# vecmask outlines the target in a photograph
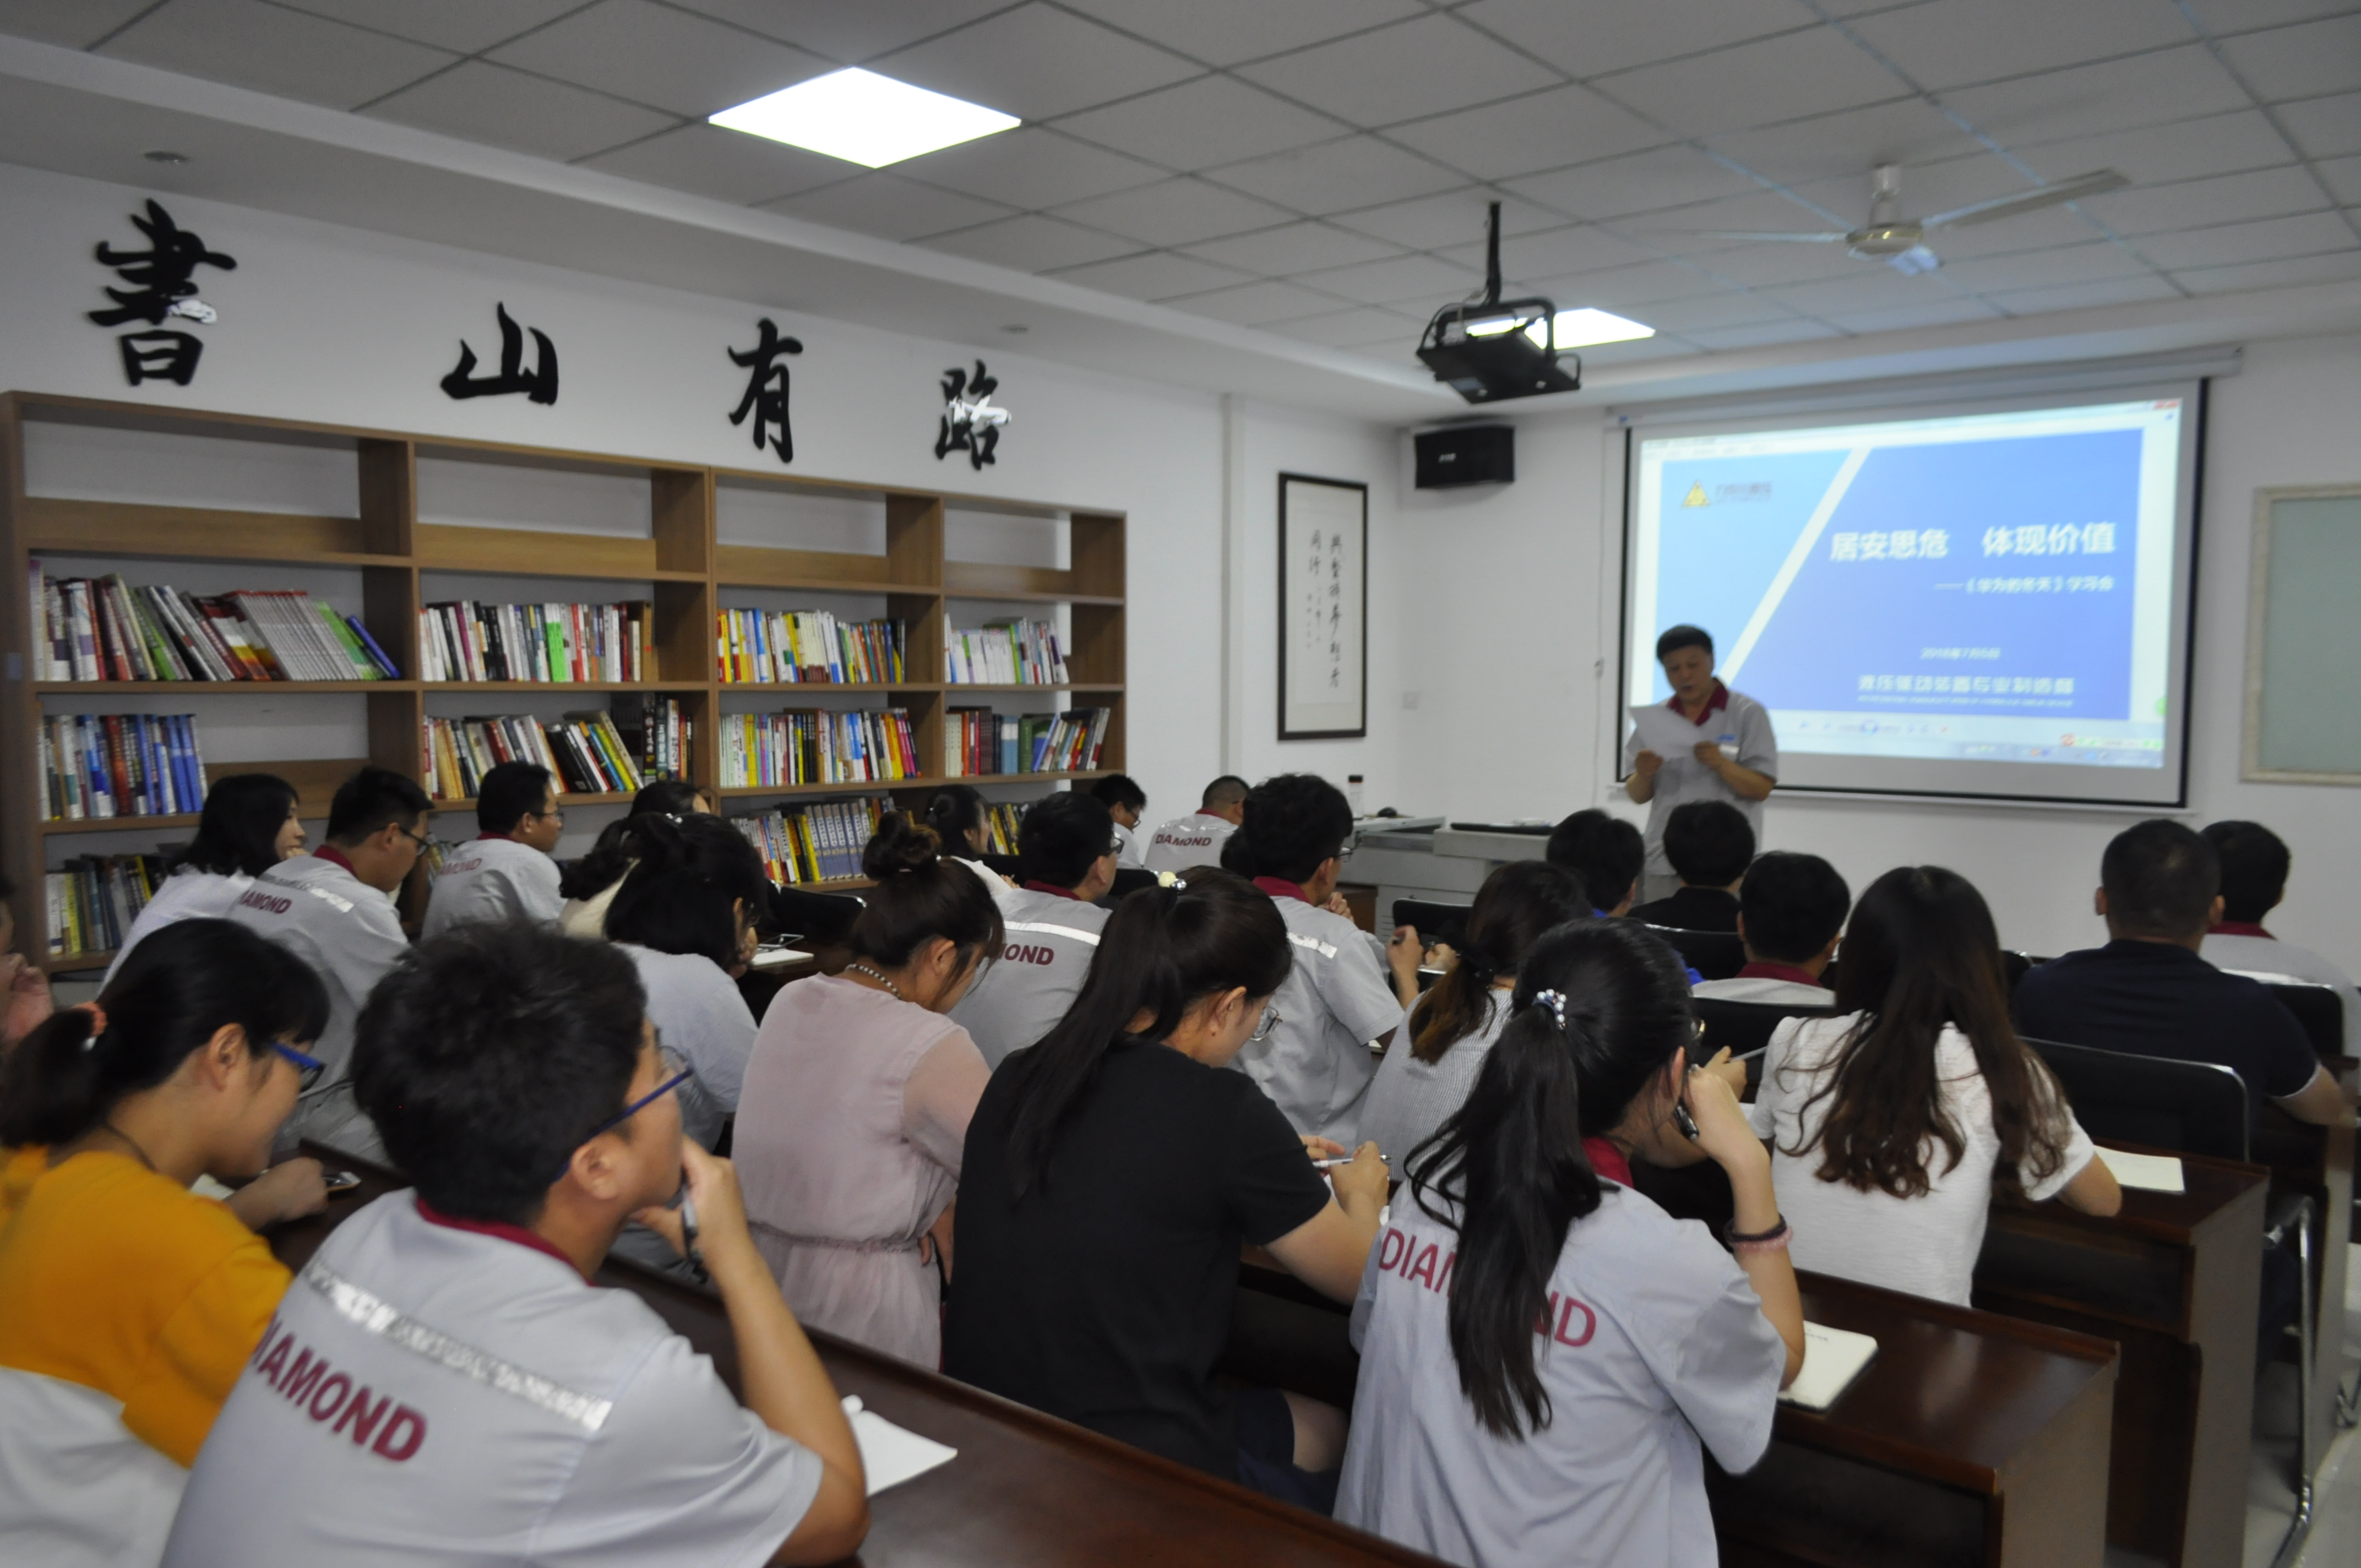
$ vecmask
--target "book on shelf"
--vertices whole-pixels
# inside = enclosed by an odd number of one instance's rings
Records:
[[[787,710],[767,714],[729,714],[720,718],[720,782],[724,787],[752,787],[809,784],[886,782],[922,775],[915,738],[906,709],[888,708],[880,710]]]
[[[1027,803],[1011,801],[989,803],[986,807],[985,825],[991,839],[987,852],[1011,856],[1016,854],[1022,818]]]
[[[675,697],[653,694],[618,694],[612,702],[613,721],[637,761],[643,781],[687,779],[693,754],[694,722],[688,718],[686,707]]]
[[[28,567],[38,679],[59,682],[151,681],[225,682],[236,681],[375,680],[399,678],[399,671],[364,625],[300,590],[239,591],[218,597],[197,597],[165,585],[130,586],[119,573],[98,578],[49,578],[36,561]]]
[[[421,679],[434,682],[518,682],[549,684],[636,682],[652,678],[651,608],[648,602],[497,604],[476,601],[444,601],[423,605],[419,613]]]
[[[560,721],[543,723],[531,715],[425,718],[422,741],[422,782],[436,800],[456,801],[475,797],[481,779],[496,765],[512,761],[536,763],[551,770],[557,795],[635,793],[644,781],[610,714],[601,709],[566,714]]]
[[[170,872],[166,858],[152,854],[73,856],[63,861],[61,870],[45,873],[46,951],[54,958],[118,949],[137,917]]]
[[[1097,770],[1111,709],[1102,707],[1071,708],[1060,713],[1003,715],[980,707],[949,708],[946,739],[946,768],[951,777]]]
[[[890,796],[862,797],[780,806],[763,813],[729,818],[763,856],[767,875],[775,883],[819,883],[861,877],[863,853],[884,814],[895,808]]]
[[[767,611],[757,609],[723,609],[717,616],[717,661],[723,684],[895,684],[906,679],[906,627],[900,619],[848,622],[825,610]]]
[[[952,684],[1025,685],[1063,685],[1070,675],[1052,621],[1016,619],[990,622],[978,630],[955,630],[945,616],[946,680]]]
[[[192,715],[126,714],[47,716],[39,722],[38,742],[43,817],[55,821],[193,813],[200,810],[206,788],[205,770]]]

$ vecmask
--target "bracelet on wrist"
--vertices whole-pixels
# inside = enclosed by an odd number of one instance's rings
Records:
[[[1743,1254],[1756,1252],[1782,1251],[1786,1248],[1792,1236],[1792,1228],[1783,1216],[1775,1226],[1763,1232],[1749,1234],[1736,1231],[1734,1220],[1726,1224],[1723,1231],[1724,1240],[1735,1253]]]

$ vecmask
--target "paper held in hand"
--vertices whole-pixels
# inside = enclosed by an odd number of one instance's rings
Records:
[[[1794,1384],[1778,1395],[1780,1401],[1818,1412],[1828,1409],[1850,1387],[1877,1353],[1877,1342],[1871,1336],[1809,1322],[1805,1323],[1806,1344],[1804,1365]]]
[[[1667,761],[1690,757],[1697,741],[1716,740],[1721,731],[1715,726],[1699,727],[1676,710],[1658,705],[1631,710],[1640,749],[1653,751]]]
[[[903,1429],[865,1409],[859,1396],[845,1396],[841,1401],[853,1431],[866,1475],[866,1495],[871,1497],[939,1466],[956,1457],[958,1450]]]
[[[2123,1188],[2178,1194],[2186,1191],[2182,1163],[2178,1157],[2139,1154],[2102,1146],[2096,1149],[2097,1156]]]

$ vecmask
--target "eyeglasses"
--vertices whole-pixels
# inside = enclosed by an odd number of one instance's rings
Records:
[[[1248,1037],[1249,1043],[1263,1041],[1283,1022],[1283,1018],[1275,1006],[1266,1006],[1257,1027]]]
[[[664,1078],[658,1087],[647,1094],[631,1102],[618,1113],[599,1124],[590,1131],[585,1142],[616,1127],[642,1109],[673,1091],[694,1076],[694,1070],[685,1058],[671,1048],[659,1046],[660,1069]]]
[[[527,814],[540,819],[563,823],[566,815],[562,806],[554,805],[550,809],[531,811]]]
[[[324,1075],[328,1064],[282,1043],[272,1042],[270,1049],[298,1069],[300,1090],[309,1091]]]
[[[397,823],[392,825],[406,838],[412,840],[416,849],[423,852],[429,848],[431,840]]]

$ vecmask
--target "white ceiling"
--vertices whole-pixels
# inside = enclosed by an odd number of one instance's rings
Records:
[[[0,32],[553,159],[658,187],[893,240],[1403,367],[1432,310],[1480,280],[1484,203],[1502,200],[1511,285],[1647,321],[1659,337],[1587,352],[1597,367],[2104,308],[2361,279],[2361,6],[2347,0],[0,0]],[[1025,116],[1024,128],[874,171],[704,126],[709,112],[851,62]],[[1942,270],[1909,279],[1828,247],[1731,243],[1698,230],[1847,227],[1864,218],[1871,164],[1904,163],[1905,209],[1937,211],[2111,165],[2135,184],[2077,206],[1938,235]]]

